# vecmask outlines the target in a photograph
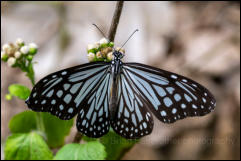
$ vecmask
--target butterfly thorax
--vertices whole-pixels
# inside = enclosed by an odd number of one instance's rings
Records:
[[[110,104],[109,108],[110,114],[111,119],[112,118],[114,118],[116,113],[117,107],[117,83],[120,76],[120,73],[122,69],[122,64],[123,64],[121,60],[124,56],[121,52],[117,51],[114,51],[113,56],[114,54],[114,60],[112,60],[111,65],[112,63],[111,67],[112,79],[111,91]]]

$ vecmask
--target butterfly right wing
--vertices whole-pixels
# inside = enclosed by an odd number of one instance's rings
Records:
[[[86,102],[90,93],[91,93],[103,78],[106,74],[110,67],[110,63],[102,62],[96,62],[94,63],[89,63],[74,67],[62,70],[49,75],[40,80],[34,87],[30,95],[30,96],[26,102],[29,108],[35,111],[40,112],[48,112],[54,115],[63,120],[68,120],[72,118],[82,109],[79,108],[88,108],[81,106],[81,102]]]

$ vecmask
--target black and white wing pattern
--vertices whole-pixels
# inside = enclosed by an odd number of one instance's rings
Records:
[[[135,86],[130,80],[129,76],[124,73],[123,74],[122,71],[117,80],[116,87],[112,88],[117,88],[116,92],[117,92],[116,96],[117,96],[116,104],[113,117],[111,119],[111,125],[114,131],[118,134],[128,139],[136,139],[142,137],[151,133],[153,128],[153,119],[151,113],[148,109],[147,107],[147,103]],[[110,107],[113,108],[115,107]]]
[[[142,64],[136,63],[125,63],[123,66],[123,72],[129,76],[129,81],[131,81],[133,85],[132,88],[136,88],[151,106],[147,106],[159,120],[165,123],[172,123],[178,120],[185,118],[189,116],[202,116],[212,111],[216,107],[216,102],[212,94],[205,88],[203,86],[192,80],[174,73],[173,73],[156,68]]]
[[[29,108],[35,111],[40,112],[48,112],[64,120],[68,120],[72,118],[77,114],[79,114],[77,122],[77,126],[79,130],[88,136],[94,136],[99,137],[104,133],[102,129],[109,130],[108,113],[108,104],[107,100],[108,98],[109,84],[110,63],[104,62],[96,62],[94,63],[89,63],[74,67],[62,70],[58,72],[49,75],[39,81],[34,87],[30,95],[30,96],[26,102]],[[105,122],[104,126],[105,127],[101,126],[101,133],[98,131],[99,127],[99,122]],[[97,128],[97,132],[96,130],[95,134],[92,128]]]
[[[92,87],[93,89],[87,96],[87,97],[80,105],[80,107],[84,107],[80,110],[78,117],[77,118],[77,130],[89,137],[97,138],[102,136],[108,132],[110,127],[109,105],[110,91],[111,82],[112,82],[110,69],[105,74],[100,80],[98,79],[94,80],[98,83],[96,85]],[[78,94],[82,97],[82,93]]]

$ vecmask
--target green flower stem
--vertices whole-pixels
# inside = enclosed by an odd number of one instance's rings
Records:
[[[44,126],[42,113],[38,112],[35,112],[38,114],[36,115],[37,129],[41,132],[45,132],[45,127]]]

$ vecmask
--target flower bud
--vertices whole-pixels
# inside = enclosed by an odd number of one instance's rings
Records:
[[[90,52],[89,54],[88,52],[88,60],[91,62],[93,62],[95,58],[95,54]]]
[[[122,52],[120,53],[125,54],[125,49],[118,47],[117,46],[116,51]]]
[[[29,46],[29,54],[31,55],[35,55],[37,53],[38,47],[35,43],[30,43]]]
[[[27,60],[32,61],[33,57],[32,55],[28,55],[27,58]]]
[[[109,52],[107,55],[108,62],[109,60],[110,62],[113,58],[113,52]]]
[[[2,46],[2,50],[7,53],[8,49],[9,51],[10,45],[9,44],[5,44]]]
[[[21,54],[21,52],[17,51],[14,53],[14,57],[17,59],[20,58]]]
[[[15,65],[16,61],[16,58],[12,57],[10,57],[7,62],[8,66],[11,67],[14,65]]]
[[[24,54],[28,54],[29,50],[29,46],[23,46],[22,48],[21,46],[20,52]]]
[[[1,59],[6,62],[8,58],[8,56],[6,52],[5,51],[1,51]]]
[[[38,48],[37,44],[33,43],[30,43],[29,46],[29,48],[39,49]]]
[[[19,38],[16,40],[16,44],[20,47],[24,46],[24,41],[20,38]]]
[[[103,58],[102,55],[102,54],[99,50],[96,54],[96,56],[98,59]]]
[[[88,44],[87,49],[88,51],[95,48],[95,45],[91,44]]]
[[[107,44],[109,42],[106,38],[102,38],[99,42],[101,44]]]

